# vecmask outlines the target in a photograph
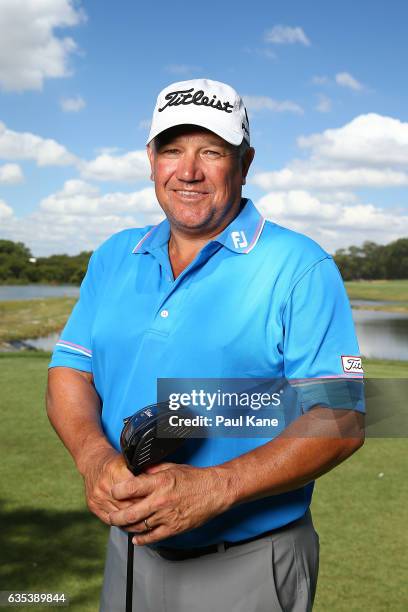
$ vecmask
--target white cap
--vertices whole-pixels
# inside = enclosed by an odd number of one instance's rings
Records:
[[[150,132],[147,143],[165,130],[178,125],[189,124],[201,126],[215,133],[231,144],[237,146],[241,144],[243,139],[250,143],[249,124],[247,113],[242,99],[234,89],[228,85],[220,82],[204,79],[195,79],[173,83],[160,92],[154,111]]]

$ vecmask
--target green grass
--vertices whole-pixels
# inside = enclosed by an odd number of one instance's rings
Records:
[[[97,611],[104,563],[107,528],[89,513],[84,502],[81,479],[76,472],[72,461],[49,424],[45,414],[43,399],[49,355],[40,353],[0,354],[0,420],[0,446],[3,452],[0,467],[0,514],[2,526],[0,533],[0,590],[64,591],[70,598],[72,611],[85,612]],[[321,559],[319,583],[315,610],[319,612],[404,611],[408,608],[406,587],[408,502],[406,471],[407,439],[368,439],[363,448],[344,464],[318,480],[312,507],[315,525],[320,535]],[[408,363],[366,361],[365,366],[369,376],[400,376],[408,379]]]
[[[408,362],[393,360],[377,360],[364,358],[363,361],[365,376],[372,378],[388,378],[392,379],[399,378],[408,378]]]
[[[399,302],[399,305],[391,306],[386,308],[382,307],[377,307],[377,309],[400,311],[404,312],[408,310],[408,280],[375,280],[373,281],[349,281],[345,283],[347,292],[350,299],[374,300],[385,301],[392,301]]]
[[[0,355],[0,416],[2,425],[0,429],[0,444],[3,459],[0,463],[0,512],[2,528],[0,532],[0,590],[64,592],[70,597],[72,609],[81,612],[95,612],[97,606],[103,571],[107,528],[87,511],[82,491],[82,479],[76,472],[72,461],[49,424],[44,409],[44,393],[49,356],[45,353]]]
[[[380,612],[384,611],[402,612],[408,609],[407,577],[408,573],[407,551],[408,543],[407,528],[408,512],[407,508],[408,492],[406,481],[406,459],[408,448],[408,439],[368,439],[362,449],[342,465],[317,481],[312,506],[313,516],[316,528],[320,535],[321,551],[321,562],[315,612]]]
[[[20,340],[28,338],[37,338],[62,329],[76,301],[75,298],[62,297],[64,298],[53,298],[26,300],[10,301],[0,302],[0,343],[12,340]]]

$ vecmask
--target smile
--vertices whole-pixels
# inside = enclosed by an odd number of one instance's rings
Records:
[[[196,199],[208,195],[208,193],[206,192],[189,191],[181,190],[174,190],[177,195],[183,197],[183,198]]]

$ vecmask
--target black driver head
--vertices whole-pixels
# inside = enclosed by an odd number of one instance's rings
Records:
[[[169,416],[176,414],[169,409],[169,402],[162,402],[147,406],[124,420],[124,426],[121,433],[120,444],[127,466],[134,475],[139,474],[148,467],[158,463],[175,451],[181,446],[186,438],[192,437],[193,427],[182,425],[173,426],[169,424]],[[183,408],[182,413],[184,418],[193,416],[187,409]]]

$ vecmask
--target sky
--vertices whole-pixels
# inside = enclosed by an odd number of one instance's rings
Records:
[[[159,91],[170,83],[193,78],[208,78],[229,83],[243,96],[250,118],[251,140],[256,152],[244,192],[268,219],[312,237],[330,252],[369,240],[384,244],[408,235],[408,80],[406,76],[408,53],[408,3],[404,0],[344,0],[340,2],[289,0],[237,2],[158,0],[150,5],[128,0],[0,0],[0,238],[24,242],[35,256],[63,253],[74,254],[95,248],[110,235],[125,228],[155,224],[163,218],[149,175],[145,146],[154,105]]]

